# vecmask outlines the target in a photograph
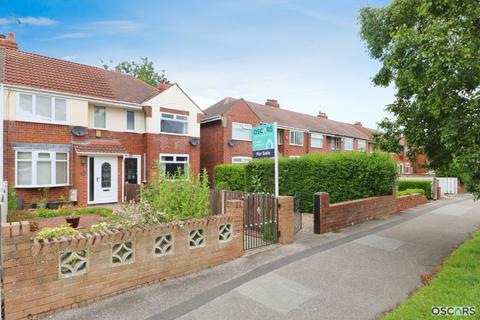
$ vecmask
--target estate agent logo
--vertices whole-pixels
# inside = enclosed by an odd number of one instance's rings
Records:
[[[433,316],[473,316],[476,314],[476,310],[475,306],[433,306],[431,311]]]

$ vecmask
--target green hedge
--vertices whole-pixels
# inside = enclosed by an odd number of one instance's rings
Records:
[[[215,188],[217,189],[237,191],[246,191],[245,176],[245,165],[241,164],[229,165],[220,164],[222,165],[216,165],[214,174]]]
[[[297,159],[279,158],[279,190],[281,195],[293,195],[298,192],[302,197],[301,207],[303,212],[312,212],[313,206],[313,194],[322,191],[329,192],[332,203],[381,195],[390,194],[397,178],[397,167],[390,155],[381,153],[342,152],[329,154],[309,154]],[[274,193],[274,163],[272,159],[253,160],[245,165],[245,190],[251,192],[263,192]],[[220,185],[225,181],[222,176],[218,176],[216,170],[215,181]],[[223,169],[225,165],[222,165],[221,173],[225,176]],[[227,185],[232,186],[229,180]]]
[[[401,180],[397,181],[398,191],[401,191],[409,189],[423,189],[428,199],[432,199],[432,181],[426,180]]]

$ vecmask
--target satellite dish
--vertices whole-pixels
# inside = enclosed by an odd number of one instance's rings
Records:
[[[195,137],[190,140],[190,144],[193,146],[195,146],[199,145],[200,141],[200,139],[196,137]]]
[[[234,139],[228,141],[228,144],[230,147],[234,147],[236,144],[236,140],[232,140]]]
[[[87,131],[87,128],[85,127],[79,126],[75,126],[71,129],[71,133],[76,136],[79,137],[86,135]]]

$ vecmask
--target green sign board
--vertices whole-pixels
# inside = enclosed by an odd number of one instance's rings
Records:
[[[276,148],[275,149],[276,139],[276,123],[270,123],[266,124],[263,124],[253,128],[252,135],[252,144],[253,158],[259,158],[274,157]]]

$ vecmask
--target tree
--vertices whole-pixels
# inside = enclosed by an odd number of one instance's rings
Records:
[[[115,71],[131,75],[153,86],[157,86],[161,81],[166,80],[165,70],[161,70],[160,74],[156,72],[152,61],[151,61],[146,57],[141,57],[139,62],[132,61],[132,62],[125,61],[121,62],[114,67],[112,66],[113,62],[112,60],[108,60],[110,64],[106,64],[102,59],[102,66],[107,70],[115,70]]]
[[[373,79],[374,85],[385,86],[393,85],[396,89],[395,101],[385,108],[394,116],[396,120],[383,122],[381,126],[387,136],[402,133],[410,145],[424,151],[433,169],[446,169],[455,161],[457,168],[468,177],[467,188],[475,194],[480,196],[480,21],[480,6],[478,0],[394,0],[391,4],[381,8],[368,7],[361,9],[359,16],[361,27],[360,37],[366,42],[368,51],[372,58],[381,62],[382,66]]]

